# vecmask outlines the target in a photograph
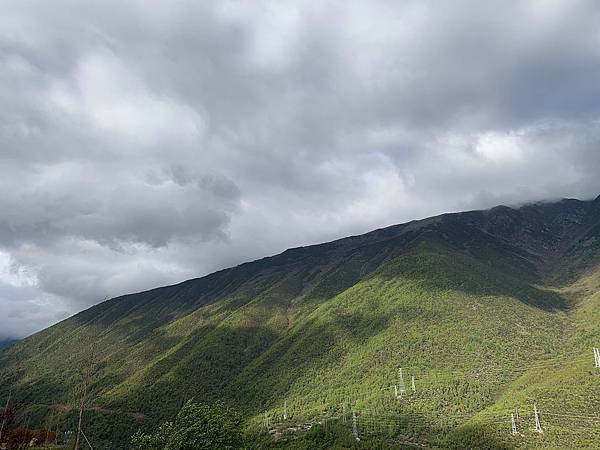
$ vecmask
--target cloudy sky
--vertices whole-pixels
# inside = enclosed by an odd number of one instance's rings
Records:
[[[0,338],[25,336],[107,297],[184,280],[295,246],[320,242],[442,212],[565,197],[590,198],[600,194],[600,3],[592,0],[475,1],[246,1],[0,0]]]

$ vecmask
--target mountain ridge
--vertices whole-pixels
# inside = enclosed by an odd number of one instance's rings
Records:
[[[327,242],[289,248],[279,253],[244,262],[233,266],[217,270],[206,275],[189,279],[169,285],[156,287],[132,293],[120,295],[107,300],[109,301],[132,295],[152,292],[158,290],[181,286],[186,284],[222,274],[226,272],[251,265],[282,259],[298,258],[298,254],[314,250],[321,250],[326,248],[339,246],[354,241],[361,241],[363,245],[373,242],[368,239],[379,234],[393,234],[395,235],[373,240],[380,241],[394,238],[404,229],[452,217],[474,214],[481,214],[492,213],[497,210],[517,212],[525,208],[548,205],[556,203],[573,202],[584,204],[597,205],[600,213],[600,195],[593,200],[581,200],[570,198],[562,198],[558,202],[544,201],[538,201],[524,204],[517,207],[505,205],[499,205],[488,209],[449,213],[444,213],[422,219],[417,219],[376,229],[363,233],[335,239]]]

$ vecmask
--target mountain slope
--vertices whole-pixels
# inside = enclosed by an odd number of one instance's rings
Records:
[[[88,413],[88,432],[99,448],[122,448],[132,430],[171,417],[187,398],[228,401],[243,411],[250,427],[259,427],[266,413],[273,421],[282,416],[285,401],[289,420],[304,421],[357,409],[362,430],[392,437],[439,443],[457,430],[483,425],[518,407],[531,410],[532,403],[565,391],[557,386],[571,377],[581,393],[598,394],[598,376],[585,358],[599,342],[597,262],[600,254],[600,199],[588,202],[574,200],[446,215],[396,226],[325,244],[296,249],[177,285],[111,299],[0,351],[0,396],[12,386],[18,398],[29,404],[28,419],[33,422],[52,416],[72,429],[74,412],[67,407],[76,401],[84,368],[93,363],[92,403],[97,407]],[[584,446],[592,442],[586,429],[555,435],[546,432],[543,442],[530,432],[516,437],[484,427],[482,433],[499,445],[562,445],[575,439]],[[600,406],[580,395],[571,410],[600,415]],[[398,367],[403,367],[410,395],[394,398]],[[569,402],[568,395],[558,395],[542,405],[556,408]],[[534,367],[555,371],[555,382],[548,381]],[[414,375],[417,392],[411,393],[409,377]],[[560,368],[549,364],[548,360],[561,361]]]
[[[600,368],[594,368],[592,348],[600,343],[600,270],[596,269],[582,278],[576,283],[562,290],[562,294],[572,299],[573,306],[569,312],[570,325],[565,334],[566,342],[551,354],[550,358],[546,361],[528,364],[523,374],[507,387],[498,401],[482,414],[492,414],[517,408],[521,411],[523,417],[520,429],[526,430],[535,427],[531,410],[534,404],[539,408],[544,434],[530,435],[526,441],[530,445],[536,445],[554,448],[597,448],[600,441]],[[516,444],[523,440],[520,436],[514,440]]]

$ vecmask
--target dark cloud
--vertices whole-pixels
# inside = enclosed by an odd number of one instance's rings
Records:
[[[441,212],[565,196],[590,198],[600,193],[600,84],[600,6],[594,1],[465,1],[349,2],[335,1],[255,2],[223,1],[131,2],[61,0],[57,2],[20,1],[4,6],[0,21],[0,236],[0,336],[23,335],[109,296],[174,282],[297,245],[317,242]]]

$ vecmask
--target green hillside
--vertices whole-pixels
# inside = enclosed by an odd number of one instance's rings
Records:
[[[600,369],[595,369],[592,347],[600,347],[600,200],[585,202],[573,200],[440,216],[325,244],[289,250],[281,254],[176,285],[108,300],[0,351],[0,402],[12,388],[14,397],[26,405],[21,418],[31,426],[49,424],[62,430],[75,429],[76,408],[86,368],[92,366],[92,382],[84,426],[96,449],[127,449],[130,436],[137,428],[151,430],[161,421],[172,418],[187,399],[209,402],[221,400],[243,413],[249,433],[273,432],[277,439],[262,435],[259,446],[278,448],[312,448],[308,438],[320,430],[339,430],[347,436],[333,438],[343,447],[374,448],[422,445],[441,448],[600,448]],[[305,422],[322,423],[309,432],[283,432]],[[399,384],[398,368],[402,368],[406,393],[396,398],[394,386]],[[533,405],[539,408],[543,433],[534,432]],[[351,437],[351,414],[355,411],[360,444]],[[510,415],[518,409],[518,434],[512,436]]]

